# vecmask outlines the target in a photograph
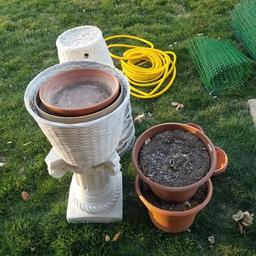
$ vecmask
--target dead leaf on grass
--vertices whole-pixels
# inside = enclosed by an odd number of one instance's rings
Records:
[[[145,120],[146,117],[144,113],[143,113],[139,115],[138,115],[134,118],[134,122],[141,123]]]
[[[215,242],[215,238],[213,234],[212,236],[210,236],[209,235],[208,240],[210,244],[210,246],[213,246]]]
[[[239,225],[239,229],[241,234],[244,234],[246,229],[250,226],[252,225],[253,221],[254,214],[251,214],[247,211],[245,211],[239,210],[236,214],[232,215],[232,220]]]
[[[179,103],[177,102],[172,102],[171,105],[173,107],[177,107]]]
[[[177,107],[176,106],[176,110],[181,109],[185,108],[184,107],[184,105],[180,103],[179,103]]]
[[[173,102],[172,101],[171,106],[176,108],[176,110],[184,108],[184,105],[181,103],[177,102]]]
[[[29,193],[25,191],[24,190],[21,194],[22,199],[25,201],[29,201],[30,197]]]
[[[108,235],[105,236],[105,241],[108,242],[110,241],[110,236]]]
[[[118,231],[113,238],[112,241],[117,241],[120,237],[121,233],[122,232]]]

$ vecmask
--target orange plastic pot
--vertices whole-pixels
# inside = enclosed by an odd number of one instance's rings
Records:
[[[193,223],[196,216],[203,208],[205,208],[211,199],[213,191],[212,183],[210,179],[207,182],[207,186],[208,192],[206,197],[204,201],[199,205],[195,207],[188,210],[182,211],[170,211],[161,209],[155,206],[146,200],[141,191],[141,180],[138,175],[136,178],[135,185],[136,192],[138,196],[148,210],[149,216],[154,225],[161,230],[171,233],[177,233],[185,231],[190,228]]]
[[[139,136],[134,145],[132,152],[132,161],[135,169],[140,178],[147,184],[148,184],[152,191],[162,200],[168,202],[175,202],[177,203],[185,201],[191,198],[196,192],[198,188],[208,181],[213,174],[216,168],[217,158],[215,148],[210,139],[205,135],[200,127],[194,124],[170,123],[164,123],[154,126],[147,130]],[[177,187],[170,187],[161,185],[153,181],[144,175],[142,171],[139,167],[139,154],[143,145],[147,139],[152,137],[157,134],[169,130],[176,130],[176,129],[185,131],[191,133],[200,139],[204,144],[208,151],[210,157],[211,165],[209,170],[205,176],[197,182],[187,186]]]
[[[216,155],[217,157],[217,161],[216,166],[214,172],[212,176],[215,176],[225,172],[228,166],[228,157],[226,153],[222,148],[215,146]],[[193,123],[187,123],[187,125],[193,126],[199,130],[204,133],[204,132],[201,126],[198,125]]]
[[[228,157],[224,150],[223,149],[219,147],[215,147],[216,155],[217,155],[217,159],[216,168],[213,174],[213,176],[218,175],[225,172],[227,168],[228,164]]]
[[[215,176],[225,172],[228,166],[228,157],[226,153],[222,148],[215,146],[216,156],[217,154],[217,160],[216,167],[214,171],[213,176]],[[202,128],[198,125],[193,123],[188,123],[186,124],[192,126],[196,128],[202,132],[204,132]]]

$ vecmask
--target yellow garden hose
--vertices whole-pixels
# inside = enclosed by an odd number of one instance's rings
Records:
[[[115,48],[128,48],[123,52],[123,56],[119,56],[115,54],[111,53],[112,58],[119,60],[124,73],[127,77],[130,83],[131,95],[137,98],[144,99],[150,99],[158,97],[165,93],[172,85],[176,77],[176,56],[174,52],[170,51],[164,51],[157,49],[155,49],[153,44],[145,39],[134,36],[126,35],[116,35],[105,38],[106,43],[107,42],[114,39],[118,39],[122,38],[126,39],[130,39],[144,43],[146,46],[145,47],[128,44],[123,44],[119,43],[115,44],[108,44],[108,49]],[[166,83],[165,81],[169,79]]]

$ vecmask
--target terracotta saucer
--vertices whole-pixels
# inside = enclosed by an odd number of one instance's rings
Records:
[[[100,118],[110,113],[116,109],[122,102],[123,98],[123,96],[122,92],[120,92],[116,100],[111,104],[105,108],[101,110],[91,114],[80,116],[69,117],[61,116],[56,115],[48,111],[42,103],[39,98],[39,97],[38,93],[37,96],[34,102],[36,108],[39,115],[40,116],[45,119],[53,122],[69,124],[73,124],[87,122]]]
[[[107,107],[116,100],[120,88],[118,80],[111,73],[96,69],[75,69],[77,70],[72,70],[61,73],[49,79],[39,90],[39,97],[44,106],[50,111],[61,116],[80,116],[94,113]]]

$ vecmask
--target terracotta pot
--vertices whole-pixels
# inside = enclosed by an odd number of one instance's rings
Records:
[[[138,175],[136,178],[135,185],[136,192],[140,199],[148,210],[149,216],[154,225],[161,230],[171,233],[178,233],[187,230],[192,225],[194,220],[196,216],[209,202],[212,196],[213,191],[213,187],[210,178],[207,182],[208,193],[204,201],[199,205],[195,207],[188,210],[182,211],[170,211],[161,209],[155,206],[148,201],[146,199],[143,195],[141,191],[141,180]]]
[[[218,175],[225,172],[227,168],[228,164],[228,157],[224,150],[219,147],[215,147],[215,149],[217,156],[217,161],[216,168],[213,174],[213,176]]]
[[[42,86],[39,91],[39,95],[40,99],[44,105],[49,111],[62,116],[80,116],[89,114],[94,113],[105,108],[114,102],[117,98],[120,87],[117,78],[110,73],[101,70],[95,69],[76,69],[74,70],[66,71],[59,74],[47,80]],[[109,95],[101,101],[97,103],[94,103],[95,96],[91,94],[91,99],[86,102],[79,102],[77,99],[77,106],[73,107],[61,107],[56,104],[57,96],[62,92],[78,85],[86,85],[91,86],[96,85],[101,86],[107,91]],[[83,93],[82,91],[77,93],[78,99],[82,100],[79,93]],[[98,88],[98,94],[95,90],[95,95],[100,95],[100,91]],[[67,101],[68,97],[62,99]]]
[[[215,171],[217,159],[216,154],[215,148],[209,138],[200,130],[196,127],[187,124],[175,123],[165,123],[156,125],[142,133],[136,141],[132,151],[132,161],[135,169],[137,173],[144,182],[149,185],[151,189],[158,197],[164,201],[169,202],[176,202],[176,203],[188,200],[190,198],[194,195],[199,187],[208,181]],[[142,147],[147,139],[152,137],[157,134],[169,130],[174,130],[177,129],[189,132],[198,137],[204,144],[208,151],[210,157],[211,165],[209,170],[205,176],[197,182],[187,186],[177,187],[170,187],[161,185],[153,181],[144,175],[142,171],[139,167],[139,154]]]

